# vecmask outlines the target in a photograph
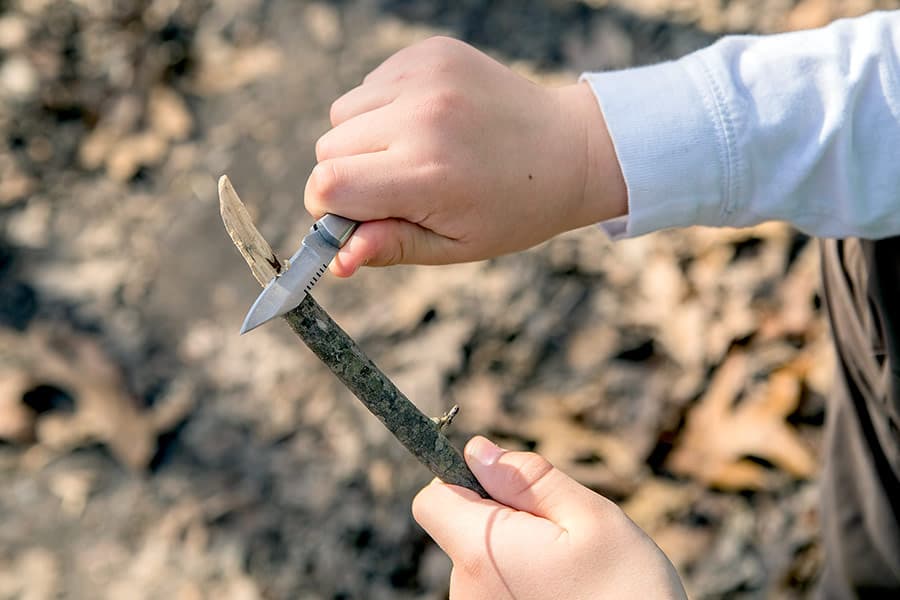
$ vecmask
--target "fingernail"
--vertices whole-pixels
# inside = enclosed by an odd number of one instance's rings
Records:
[[[477,437],[468,443],[465,449],[466,454],[475,461],[484,466],[489,466],[494,464],[505,451],[494,443],[483,437]]]

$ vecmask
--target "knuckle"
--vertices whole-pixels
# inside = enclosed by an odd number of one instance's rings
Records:
[[[304,206],[308,213],[314,216],[318,214],[318,207],[312,199],[309,194],[304,194]]]
[[[376,79],[389,79],[396,82],[413,77],[427,77],[429,73],[438,73],[451,70],[460,62],[459,57],[463,55],[462,50],[466,45],[458,40],[445,36],[433,36],[398,51],[364,79],[362,83],[367,83]]]
[[[593,536],[608,541],[624,539],[633,534],[634,525],[623,509],[610,500],[600,495],[595,495],[592,511],[596,518],[592,519],[588,528]]]
[[[329,109],[329,118],[331,123],[333,127],[338,125],[341,120],[343,103],[342,103],[340,98],[332,102]]]
[[[437,35],[428,38],[420,42],[419,46],[423,49],[440,54],[452,51],[462,43],[453,38],[442,35]]]
[[[329,155],[329,148],[328,135],[326,134],[319,138],[316,142],[315,147],[315,153],[317,161],[322,161],[326,159]]]
[[[313,183],[313,175],[311,173],[306,182],[304,193],[304,205],[306,210],[313,216],[317,218],[323,213],[319,202],[312,191]]]
[[[518,453],[519,467],[515,470],[509,470],[506,475],[509,479],[508,484],[510,491],[516,495],[522,494],[533,488],[553,471],[554,467],[542,456],[538,454],[529,452]]]
[[[428,48],[423,53],[425,58],[419,63],[423,70],[434,75],[441,75],[464,74],[466,62],[465,58],[469,47],[464,43],[455,39],[443,36],[437,36],[424,41]]]
[[[436,92],[431,100],[432,105],[437,113],[445,116],[454,114],[462,110],[465,99],[462,93],[455,89],[447,88]]]
[[[389,81],[396,80],[399,74],[403,74],[410,65],[414,65],[419,61],[417,56],[416,45],[408,46],[399,50],[385,60],[377,67],[364,76],[362,81],[362,85],[372,84],[378,81]]]
[[[333,162],[329,161],[319,162],[314,168],[310,177],[310,188],[314,197],[321,201],[326,201],[334,196],[336,190],[339,184],[339,178],[336,167]]]
[[[454,89],[442,89],[434,91],[421,100],[414,112],[414,120],[423,125],[437,126],[448,122],[461,112],[464,106],[464,97]]]
[[[409,257],[408,241],[401,237],[398,237],[394,244],[394,251],[391,260],[391,264],[395,265],[398,264],[405,264],[405,260]]]

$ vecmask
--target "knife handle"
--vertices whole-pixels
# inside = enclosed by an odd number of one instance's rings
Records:
[[[320,232],[328,243],[335,247],[339,248],[344,245],[359,224],[358,222],[343,217],[328,213],[313,224],[313,229]]]

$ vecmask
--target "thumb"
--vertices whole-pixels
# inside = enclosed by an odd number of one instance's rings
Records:
[[[504,505],[547,519],[566,529],[585,519],[595,519],[598,511],[614,506],[610,501],[586,488],[555,467],[540,455],[530,452],[512,452],[502,449],[483,437],[477,436],[468,441],[464,453],[468,464],[475,476],[493,498]]]
[[[446,264],[454,259],[452,257],[454,241],[416,224],[400,219],[386,219],[361,223],[345,246],[340,250],[331,267],[332,272],[339,277],[349,277],[361,266],[386,266],[398,264]]]

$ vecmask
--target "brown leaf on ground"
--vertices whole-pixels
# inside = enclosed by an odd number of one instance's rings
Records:
[[[624,496],[633,492],[646,474],[646,468],[640,451],[633,438],[623,435],[599,432],[590,427],[576,421],[565,407],[565,401],[556,396],[548,395],[528,399],[527,404],[532,407],[528,415],[513,417],[507,414],[499,422],[500,428],[510,432],[517,437],[536,441],[535,451],[541,454],[554,465],[578,481],[607,495]]]
[[[785,27],[789,30],[796,30],[816,28],[824,26],[833,19],[835,10],[834,2],[831,0],[802,0],[787,14]]]
[[[622,508],[631,519],[642,529],[651,534],[665,526],[674,517],[686,512],[690,506],[699,496],[702,490],[697,484],[683,484],[654,477],[644,482],[627,501],[622,504]]]
[[[232,91],[262,78],[276,74],[282,69],[284,61],[283,53],[276,46],[265,44],[242,48],[233,47],[223,43],[211,43],[201,54],[201,63],[196,80],[196,89],[201,94],[213,95]]]
[[[65,452],[90,443],[99,442],[107,446],[115,457],[130,468],[140,469],[146,467],[156,450],[156,440],[159,433],[171,428],[187,414],[192,402],[190,391],[184,387],[178,388],[170,398],[151,411],[141,411],[125,386],[120,370],[93,340],[77,333],[36,327],[24,333],[0,330],[0,348],[15,349],[11,353],[0,352],[0,437],[17,442],[25,442],[35,438],[39,444],[57,453]],[[25,394],[42,386],[52,386],[71,396],[74,402],[74,412],[50,411],[37,415],[22,402]]]
[[[122,138],[112,146],[106,159],[106,167],[108,175],[116,181],[126,181],[133,177],[143,166],[156,166],[163,158],[168,148],[167,140],[155,131],[147,130]]]
[[[26,600],[48,600],[59,597],[59,589],[61,576],[60,560],[54,553],[45,548],[35,546],[16,552],[12,560],[6,559],[0,560],[0,598],[20,598]]]
[[[151,128],[159,135],[164,138],[174,140],[183,140],[190,134],[193,126],[193,119],[183,97],[170,87],[164,86],[158,86],[150,92],[148,103],[148,114]]]
[[[119,140],[126,136],[138,126],[143,112],[143,101],[137,94],[127,94],[118,98],[112,103],[95,128],[82,138],[78,151],[79,163],[86,169],[96,169],[102,166],[109,160],[110,156]]]
[[[689,512],[691,507],[703,493],[702,488],[694,483],[682,484],[655,477],[647,479],[622,506],[627,515],[658,544],[679,571],[688,567],[700,558],[711,546],[714,535],[711,527],[686,525],[676,521]]]
[[[683,434],[668,459],[668,465],[674,472],[695,478],[705,484],[725,489],[764,489],[770,485],[770,473],[762,466],[748,459],[752,457],[763,459],[796,478],[809,478],[815,470],[815,458],[795,431],[784,419],[795,410],[800,399],[801,379],[809,368],[809,360],[803,355],[770,375],[766,384],[754,390],[734,405],[749,376],[748,358],[743,352],[733,352],[718,369],[707,392],[689,413]]]
[[[776,296],[778,304],[777,310],[765,313],[757,335],[764,340],[773,339],[787,335],[799,335],[813,332],[819,322],[814,303],[814,299],[819,288],[819,256],[817,243],[808,243],[792,265],[786,277],[780,282]]]
[[[710,527],[695,527],[677,523],[672,523],[655,532],[652,537],[655,542],[679,571],[689,568],[709,552],[714,540],[714,534]]]
[[[32,442],[34,434],[35,413],[22,402],[22,395],[30,389],[30,377],[23,371],[0,363],[0,440],[16,443]]]

